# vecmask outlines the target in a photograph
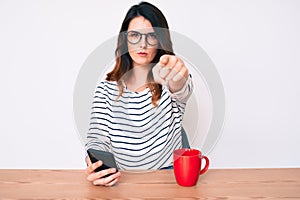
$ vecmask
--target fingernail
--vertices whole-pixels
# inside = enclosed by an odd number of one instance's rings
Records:
[[[102,161],[98,161],[98,166],[100,166],[104,163]]]

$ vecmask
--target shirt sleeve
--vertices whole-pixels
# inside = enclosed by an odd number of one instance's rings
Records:
[[[110,151],[110,140],[108,128],[109,124],[109,112],[108,114],[106,99],[107,101],[107,89],[104,83],[102,82],[101,82],[96,89],[95,93],[94,94],[92,105],[90,122],[89,124],[89,128],[87,132],[86,144],[85,146],[86,150],[90,148],[107,151]]]
[[[181,102],[182,103],[186,103],[189,98],[191,95],[193,91],[193,85],[191,73],[188,77],[188,78],[185,84],[182,88],[182,89],[174,93],[171,93],[172,98],[176,99],[176,100]]]

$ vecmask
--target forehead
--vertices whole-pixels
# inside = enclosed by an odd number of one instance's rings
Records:
[[[149,32],[153,32],[154,30],[152,26],[150,21],[141,16],[140,16],[133,18],[130,22],[128,27],[128,31],[132,31],[133,30],[138,31],[143,33],[146,32],[146,33]]]

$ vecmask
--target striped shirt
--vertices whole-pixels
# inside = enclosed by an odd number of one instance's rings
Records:
[[[141,92],[133,92],[125,87],[122,95],[118,97],[119,92],[116,82],[101,81],[97,86],[93,100],[92,113],[89,130],[87,134],[87,138],[86,149],[91,148],[108,151],[112,152],[119,168],[125,170],[135,170],[158,169],[164,168],[172,165],[172,151],[182,147],[181,133],[182,121],[187,101],[192,92],[193,85],[190,76],[185,85],[179,92],[171,93],[166,86],[163,86],[160,101],[159,99],[157,108],[151,103],[152,94],[148,87]]]

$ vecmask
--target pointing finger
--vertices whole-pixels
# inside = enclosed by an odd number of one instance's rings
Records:
[[[170,55],[164,55],[160,57],[160,64],[164,66],[169,62],[169,59]]]

